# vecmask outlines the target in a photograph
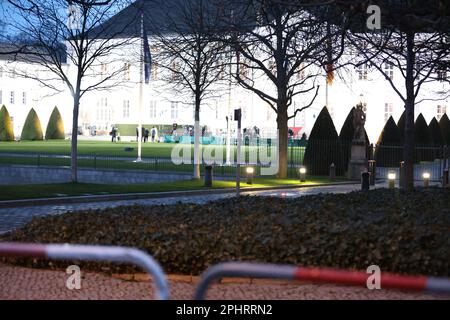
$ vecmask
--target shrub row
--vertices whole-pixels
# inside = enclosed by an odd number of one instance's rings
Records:
[[[39,117],[32,107],[27,117],[24,124],[21,135],[21,140],[43,140],[44,137]],[[56,139],[64,139],[65,137],[63,121],[60,113],[57,107],[55,107],[50,117],[46,130],[45,139],[49,140]],[[4,105],[0,111],[0,141],[13,141],[14,137],[13,126],[8,111]]]

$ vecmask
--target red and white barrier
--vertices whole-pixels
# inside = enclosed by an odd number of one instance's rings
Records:
[[[142,251],[133,248],[102,246],[66,245],[47,244],[29,244],[7,243],[0,243],[0,256],[29,257],[42,258],[58,260],[78,260],[101,261],[106,261],[120,263],[130,263],[141,267],[143,270],[152,275],[155,283],[155,290],[157,299],[165,300],[169,299],[169,289],[165,274],[159,264],[153,258]]]
[[[356,286],[367,287],[367,280],[372,275],[367,273],[339,270],[315,268],[305,268],[285,265],[257,264],[233,262],[215,265],[204,272],[197,287],[195,295],[195,300],[203,300],[210,285],[217,279],[227,277],[238,277],[261,278],[292,280],[297,280],[326,283]],[[433,293],[443,293],[450,294],[450,279],[444,278],[404,276],[385,273],[381,273],[380,285],[382,289],[395,289],[413,291],[421,291]]]

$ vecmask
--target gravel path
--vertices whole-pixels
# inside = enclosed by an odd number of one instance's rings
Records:
[[[10,299],[33,300],[75,300],[146,300],[153,299],[153,286],[151,282],[134,282],[121,280],[100,274],[92,273],[83,274],[80,290],[68,290],[65,285],[68,275],[62,271],[54,271],[30,269],[0,265],[0,300]],[[260,284],[244,284],[234,283],[214,285],[208,292],[207,299],[222,300],[238,299],[271,300],[290,300],[343,299],[440,299],[450,300],[450,296],[438,296],[416,293],[408,293],[399,291],[371,290],[360,288],[325,285],[301,284],[280,284],[267,282]],[[170,281],[171,299],[180,300],[187,300],[192,299],[196,284]]]

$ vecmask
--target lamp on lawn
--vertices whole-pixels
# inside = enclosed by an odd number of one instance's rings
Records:
[[[247,183],[248,185],[252,185],[253,184],[253,180],[254,174],[255,171],[253,167],[247,167],[246,170]]]
[[[394,189],[395,187],[396,174],[392,172],[388,174],[389,187],[390,189]]]
[[[423,178],[424,183],[424,187],[429,187],[430,179],[431,176],[429,172],[424,172],[422,176]]]
[[[300,180],[300,182],[306,182],[306,175],[307,171],[305,167],[301,167],[299,170]]]

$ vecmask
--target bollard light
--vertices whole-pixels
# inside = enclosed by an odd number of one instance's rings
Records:
[[[299,170],[300,178],[300,182],[306,182],[306,175],[307,171],[305,167],[301,167]]]
[[[429,187],[430,177],[431,176],[430,173],[426,172],[421,176],[423,176],[424,186],[425,187]]]
[[[253,184],[254,168],[252,167],[247,167],[246,170],[247,184],[251,185]]]
[[[396,174],[394,173],[390,173],[388,174],[389,188],[391,189],[395,188],[395,186]]]

